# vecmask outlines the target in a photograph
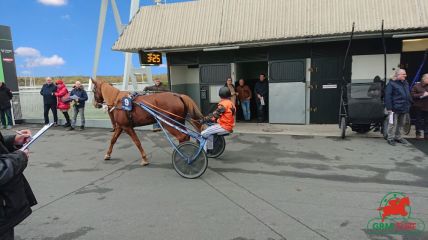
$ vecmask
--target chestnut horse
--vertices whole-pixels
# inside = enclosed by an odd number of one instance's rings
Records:
[[[124,131],[130,136],[142,155],[141,166],[149,164],[147,157],[139,139],[133,127],[149,125],[156,122],[153,116],[140,107],[134,104],[130,113],[122,109],[122,98],[128,96],[129,92],[122,91],[101,80],[92,80],[94,97],[94,106],[99,109],[104,102],[112,112],[114,119],[116,123],[115,130],[111,139],[110,145],[104,159],[108,161],[111,157],[113,146],[123,131]],[[201,119],[203,116],[195,102],[189,97],[185,95],[167,92],[148,95],[142,95],[135,97],[134,102],[143,103],[179,122],[184,124],[187,116],[189,115],[191,124],[200,132],[202,126],[197,120]],[[177,130],[167,125],[162,123],[163,127],[180,142],[189,141],[189,136],[184,134]]]

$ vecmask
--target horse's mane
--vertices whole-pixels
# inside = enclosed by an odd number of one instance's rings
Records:
[[[115,87],[111,84],[102,80],[97,80],[97,86],[98,84],[100,86],[100,90],[103,96],[104,100],[108,106],[114,106],[116,102],[119,95],[122,95],[121,92],[120,90]],[[127,95],[124,93],[123,95]]]

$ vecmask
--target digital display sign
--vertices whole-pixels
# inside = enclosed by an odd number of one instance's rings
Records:
[[[143,65],[161,65],[162,63],[162,53],[160,52],[149,52],[139,51],[140,64]]]

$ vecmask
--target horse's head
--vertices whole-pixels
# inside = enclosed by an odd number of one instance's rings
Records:
[[[103,82],[99,80],[95,80],[91,78],[91,79],[93,86],[92,90],[94,98],[94,102],[93,103],[95,108],[101,108],[104,102],[104,98],[103,98],[101,89]]]

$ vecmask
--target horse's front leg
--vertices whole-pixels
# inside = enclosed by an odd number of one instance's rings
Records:
[[[147,157],[139,139],[133,128],[126,128],[125,130],[128,135],[130,136],[134,143],[136,145],[140,152],[142,157],[140,165],[144,166],[149,164],[149,160],[148,162]]]
[[[115,130],[111,139],[110,145],[108,150],[105,156],[104,160],[109,160],[111,159],[111,155],[113,148],[113,147],[116,142],[118,138],[121,134],[123,130],[122,128],[118,127],[117,127],[113,130]]]

